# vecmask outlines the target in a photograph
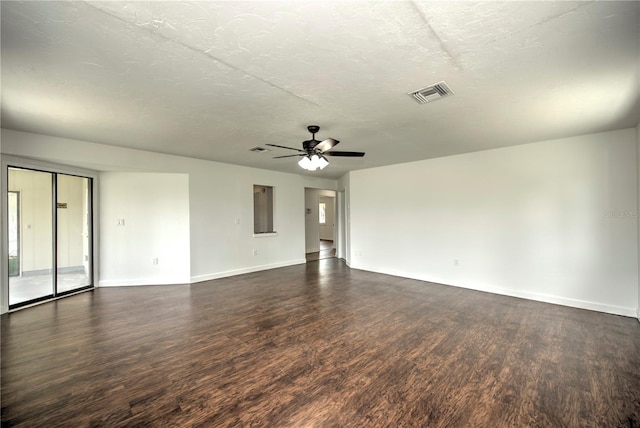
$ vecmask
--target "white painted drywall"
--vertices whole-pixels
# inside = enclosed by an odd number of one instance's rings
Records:
[[[344,211],[343,216],[345,221],[340,223],[339,227],[344,227],[344,232],[345,239],[344,244],[339,244],[340,247],[344,249],[343,253],[338,256],[344,259],[347,265],[350,265],[351,255],[351,237],[350,218],[351,220],[350,211],[350,173],[346,174],[338,180],[337,187],[338,191],[344,193],[344,205],[342,208]]]
[[[305,190],[305,253],[318,252],[319,250],[319,240],[318,203],[319,197],[317,189],[306,189]]]
[[[638,297],[638,221],[634,214],[637,208],[636,148],[637,142],[634,128],[391,166],[350,172],[351,234],[351,266],[367,270],[631,316],[635,316]],[[379,208],[384,194],[384,209]]]
[[[116,147],[81,141],[2,129],[3,153],[81,167],[103,172],[126,172],[188,174],[190,265],[190,280],[194,282],[304,262],[305,244],[304,187],[334,189],[337,181],[313,177],[312,173],[304,175],[290,174],[182,157]],[[274,186],[274,226],[278,235],[253,238],[253,184]],[[100,279],[115,283],[130,282],[130,276],[122,273],[103,278],[104,267],[100,266]],[[144,211],[144,202],[132,200],[130,209]],[[101,249],[111,249],[101,243],[106,232],[99,230]],[[145,283],[144,275],[140,275],[137,284]],[[119,248],[120,251],[132,252],[136,249]],[[108,227],[113,223],[113,218],[103,220],[109,222]],[[105,202],[101,200],[101,213]]]
[[[196,281],[298,263],[304,263],[305,238],[304,225],[304,179],[294,175],[222,164],[203,163],[190,171],[191,195],[192,280]],[[274,228],[277,236],[253,236],[253,184],[272,186],[274,194]]]
[[[346,229],[345,231],[346,219],[345,207],[346,203],[345,196],[345,191],[343,190],[338,192],[337,191],[336,204],[336,215],[338,219],[336,223],[336,230],[337,242],[335,243],[336,251],[336,257],[341,259],[345,259],[346,249]]]
[[[190,279],[189,193],[189,180],[187,174],[149,173],[130,173],[109,172],[100,174],[99,180],[100,208],[100,240],[99,255],[101,268],[99,286],[125,285],[189,283]]]

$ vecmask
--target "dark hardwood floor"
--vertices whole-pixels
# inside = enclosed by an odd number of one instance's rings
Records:
[[[634,319],[506,297],[349,269],[334,258],[311,263],[191,285],[103,288],[2,316],[1,372],[2,426],[32,427],[135,426],[217,427],[236,426],[285,427],[627,427],[640,426],[640,323]]]
[[[334,257],[336,256],[336,249],[334,248],[333,241],[327,240],[320,240],[319,246],[321,251],[308,253],[306,255],[306,262],[321,260]]]

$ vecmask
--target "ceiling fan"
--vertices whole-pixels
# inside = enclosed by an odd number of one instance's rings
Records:
[[[273,158],[302,157],[298,163],[303,168],[310,171],[313,171],[319,168],[324,169],[329,163],[325,156],[350,157],[362,157],[366,154],[364,152],[342,151],[332,151],[331,149],[337,145],[340,141],[330,138],[321,141],[315,140],[315,134],[319,131],[320,127],[316,125],[311,125],[306,128],[312,135],[312,139],[303,141],[302,145],[303,149],[299,149],[273,144],[265,144],[268,146],[297,151],[299,153],[291,155],[277,156]]]

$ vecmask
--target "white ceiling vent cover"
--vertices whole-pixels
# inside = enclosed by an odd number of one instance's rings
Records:
[[[454,94],[454,93],[443,80],[440,82],[435,84],[409,93],[408,95],[412,96],[419,104],[424,104],[435,101],[440,99]]]

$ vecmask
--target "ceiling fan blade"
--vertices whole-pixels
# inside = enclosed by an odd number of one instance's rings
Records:
[[[293,148],[289,147],[272,144],[266,143],[265,145],[273,147],[276,147],[286,149],[293,150],[307,154],[306,153],[306,152],[300,149]]]
[[[338,144],[339,144],[340,141],[330,138],[328,138],[317,144],[314,148],[314,149],[324,153],[325,152]]]
[[[343,151],[328,151],[330,152],[325,152],[324,155],[342,157],[362,157],[366,154],[363,152]]]
[[[292,157],[296,157],[305,156],[306,154],[307,153],[303,153],[299,154],[287,155],[273,157],[273,159],[285,158]]]

